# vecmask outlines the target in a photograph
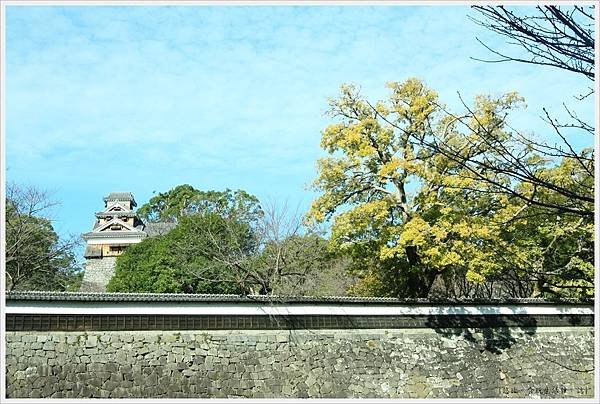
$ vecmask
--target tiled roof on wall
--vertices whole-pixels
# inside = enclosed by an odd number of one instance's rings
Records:
[[[250,295],[204,294],[116,293],[64,292],[27,291],[14,291],[6,293],[6,300],[39,300],[74,301],[153,302],[201,302],[244,303],[258,302],[267,303],[355,304],[416,305],[446,304],[451,305],[479,304],[484,305],[520,304],[547,305],[563,304],[588,305],[593,303],[592,299],[581,300],[577,299],[564,299],[550,300],[533,298],[480,300],[474,299],[405,299],[378,297],[321,296],[284,296]]]

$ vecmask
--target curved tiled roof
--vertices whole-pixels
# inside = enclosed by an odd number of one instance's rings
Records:
[[[104,198],[105,201],[109,201],[118,200],[126,201],[133,200],[133,194],[130,192],[110,192],[109,195]]]
[[[86,240],[93,238],[129,238],[136,237],[143,238],[147,236],[147,234],[140,230],[133,231],[127,230],[129,231],[115,231],[93,232],[88,232],[83,234],[82,237]]]
[[[95,213],[96,217],[104,217],[121,216],[132,217],[136,217],[137,215],[135,212],[131,211],[124,211],[126,212],[120,211],[114,211],[110,212],[99,212]]]
[[[110,192],[109,195],[103,198],[104,202],[113,201],[132,201],[132,206],[137,206],[133,194],[130,192]]]
[[[472,304],[489,305],[538,305],[555,304],[590,305],[594,303],[592,299],[581,300],[577,299],[562,299],[550,300],[533,298],[480,300],[474,299],[406,299],[375,297],[323,296],[279,296],[257,295],[204,294],[114,293],[71,292],[20,291],[6,292],[6,300],[42,300],[65,301],[92,301],[115,302],[204,302],[227,303],[250,303],[254,302],[273,303],[347,304],[425,305],[468,305]]]

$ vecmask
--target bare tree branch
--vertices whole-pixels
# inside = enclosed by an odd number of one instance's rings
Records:
[[[499,62],[514,61],[524,63],[550,66],[584,75],[590,80],[594,80],[594,18],[593,7],[576,7],[569,8],[557,6],[536,6],[536,12],[531,15],[521,15],[502,6],[471,6],[474,10],[478,12],[481,18],[469,17],[473,22],[507,38],[509,44],[516,45],[526,50],[530,57],[512,56],[494,49],[477,39],[487,50],[500,58],[493,60],[474,59],[486,62]]]
[[[6,189],[6,242],[5,246],[7,290],[27,288],[32,289],[41,289],[64,290],[73,280],[78,269],[75,264],[72,250],[81,243],[80,237],[59,238],[52,227],[51,222],[48,218],[49,209],[58,204],[50,199],[48,192],[32,187],[20,186],[11,182]]]

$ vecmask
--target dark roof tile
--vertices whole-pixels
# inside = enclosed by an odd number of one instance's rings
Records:
[[[104,293],[82,292],[55,292],[33,291],[15,291],[5,293],[8,300],[94,301],[135,302],[204,302],[227,303],[248,303],[252,302],[273,303],[351,304],[421,305],[466,305],[475,304],[488,305],[525,304],[557,304],[588,305],[593,304],[593,300],[565,299],[549,300],[532,298],[479,300],[467,299],[403,299],[378,297],[316,296],[283,296],[249,295],[201,294],[178,294],[138,293]]]
[[[104,202],[113,201],[132,201],[132,206],[137,206],[133,194],[130,192],[110,192],[109,195],[103,198]]]

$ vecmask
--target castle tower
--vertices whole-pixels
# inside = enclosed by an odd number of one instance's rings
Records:
[[[107,283],[114,276],[116,259],[129,245],[141,242],[148,235],[144,230],[144,224],[137,216],[133,210],[137,205],[132,194],[128,192],[113,192],[104,198],[104,210],[95,214],[96,221],[91,232],[84,233],[83,237],[87,244],[84,256],[86,258],[85,271],[80,291],[93,292],[105,292]]]

